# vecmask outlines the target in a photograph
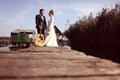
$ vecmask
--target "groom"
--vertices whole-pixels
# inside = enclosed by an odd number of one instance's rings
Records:
[[[44,35],[45,37],[45,31],[47,27],[46,23],[46,19],[44,15],[44,9],[40,9],[38,16],[37,14],[35,18],[37,33],[39,34],[40,33]]]

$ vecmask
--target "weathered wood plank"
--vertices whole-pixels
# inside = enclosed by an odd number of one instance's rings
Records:
[[[71,50],[61,47],[56,48],[48,47],[31,47],[27,49],[23,49],[18,51],[14,51],[0,52],[0,80],[120,80],[120,64],[112,62],[113,61],[98,58],[90,56],[85,55],[84,53]]]

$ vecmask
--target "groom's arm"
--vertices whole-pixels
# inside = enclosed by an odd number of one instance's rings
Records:
[[[46,29],[47,27],[46,18],[44,16],[45,23],[44,21],[45,27]]]
[[[36,28],[39,27],[39,23],[38,16],[37,14],[35,17]]]

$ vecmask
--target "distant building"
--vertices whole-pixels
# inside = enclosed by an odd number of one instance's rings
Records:
[[[57,39],[59,46],[69,46],[69,42],[67,38],[65,37],[64,33],[63,33],[59,30],[57,26],[54,26],[57,37]]]
[[[10,37],[0,37],[0,47],[8,46],[10,42]]]
[[[57,37],[60,37],[58,36],[62,35],[62,33],[58,28],[57,26],[54,26]]]
[[[63,34],[62,33],[58,28],[57,26],[54,26],[57,38],[57,41],[60,46],[61,44],[62,40],[61,42],[62,39],[60,38]]]

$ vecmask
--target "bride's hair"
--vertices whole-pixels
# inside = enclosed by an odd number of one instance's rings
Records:
[[[49,13],[53,15],[54,15],[54,11],[52,10],[50,10]]]

